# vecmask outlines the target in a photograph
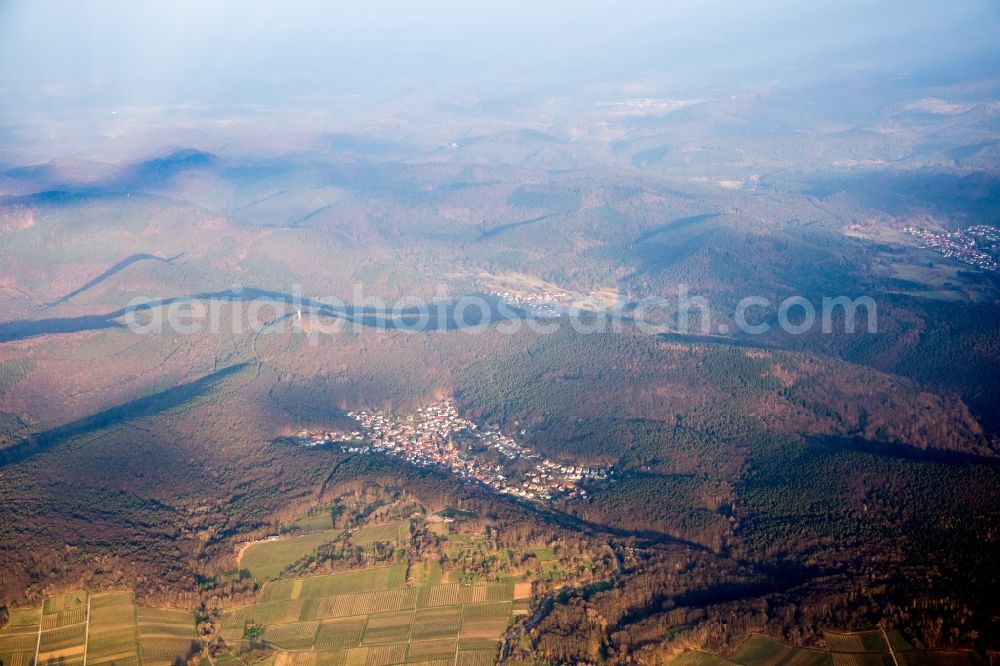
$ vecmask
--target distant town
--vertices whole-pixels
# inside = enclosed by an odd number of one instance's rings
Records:
[[[548,292],[533,294],[518,294],[507,291],[495,290],[488,293],[498,298],[506,305],[523,310],[532,316],[543,318],[558,317],[561,313],[560,305],[564,305],[565,298],[561,295]]]
[[[919,247],[934,250],[948,258],[952,258],[985,270],[996,271],[999,267],[996,257],[1000,254],[1000,228],[980,224],[952,232],[938,232],[912,226],[905,227],[904,231],[917,238]]]
[[[410,464],[447,470],[464,480],[483,484],[498,492],[531,500],[552,500],[562,497],[585,497],[588,491],[581,486],[587,482],[606,479],[613,471],[599,466],[562,464],[549,459],[518,442],[495,426],[480,427],[475,423],[459,415],[451,400],[445,400],[420,409],[412,414],[400,417],[379,410],[347,412],[360,425],[360,429],[348,433],[300,431],[296,436],[302,446],[339,445],[345,452],[359,454],[382,453],[405,459]]]

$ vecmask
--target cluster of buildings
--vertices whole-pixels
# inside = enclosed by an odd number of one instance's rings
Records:
[[[693,99],[687,100],[673,100],[653,98],[630,98],[623,101],[612,103],[611,106],[632,112],[657,112],[670,111],[682,108],[698,103],[700,100]]]
[[[919,247],[935,250],[945,257],[954,258],[965,263],[987,270],[998,270],[1000,266],[994,257],[997,253],[997,246],[1000,241],[1000,229],[984,225],[975,225],[962,230],[950,232],[938,232],[911,226],[905,227],[904,231],[917,238]],[[990,251],[983,250],[983,246],[988,246]]]
[[[480,428],[473,422],[460,416],[449,399],[420,409],[408,416],[398,417],[379,410],[347,413],[359,423],[361,429],[348,433],[312,433],[304,431],[297,434],[304,447],[335,443],[347,452],[360,454],[380,452],[402,458],[414,465],[434,467],[447,470],[464,480],[482,483],[499,492],[532,500],[551,500],[561,496],[584,497],[588,493],[581,486],[582,482],[605,479],[611,472],[601,467],[560,464],[517,442],[494,426]]]
[[[521,309],[534,316],[544,318],[560,317],[560,299],[558,295],[546,292],[539,294],[516,294],[506,291],[491,291],[490,294],[498,298],[506,305]]]
[[[965,233],[975,237],[986,243],[994,244],[1000,244],[1000,228],[987,225],[980,224],[971,226],[965,229]]]

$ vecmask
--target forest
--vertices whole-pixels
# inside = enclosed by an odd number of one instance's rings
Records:
[[[157,122],[119,127],[107,108],[52,141],[25,120],[5,133],[0,167],[0,621],[64,591],[132,590],[138,604],[196,611],[205,628],[261,601],[265,583],[393,566],[399,587],[531,584],[502,640],[506,663],[661,665],[685,653],[732,658],[755,632],[805,647],[826,648],[826,631],[886,627],[916,648],[972,649],[985,658],[1000,651],[1000,277],[919,244],[905,229],[915,225],[941,235],[976,224],[996,226],[998,195],[995,81],[968,85],[901,77],[854,87],[781,82],[758,88],[697,89],[680,99],[636,98],[619,87],[557,96],[527,90],[502,104],[492,95],[338,98],[289,118],[251,106],[145,109]],[[499,494],[451,469],[333,444],[303,445],[315,431],[352,443],[353,410],[403,415],[444,400],[482,428],[493,427],[561,466],[612,470],[549,502]],[[873,303],[850,332],[845,311],[835,311],[831,330],[788,331],[779,304],[795,297],[814,305],[841,296]],[[459,327],[451,316],[466,296],[512,314]],[[264,626],[250,623],[245,666],[275,658]],[[269,537],[308,538],[273,561],[244,554]],[[747,297],[758,299],[751,318],[764,332],[741,330],[737,307]],[[175,311],[202,326],[140,329]],[[413,330],[418,308],[445,315],[443,324]],[[357,536],[386,523],[403,526],[399,539]],[[682,293],[701,304],[693,314],[672,306]],[[565,304],[589,299],[596,304],[581,314]],[[547,303],[541,315],[517,304]]]

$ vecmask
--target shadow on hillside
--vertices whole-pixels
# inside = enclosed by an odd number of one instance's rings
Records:
[[[206,393],[221,380],[247,367],[246,362],[229,366],[194,381],[178,385],[160,392],[121,404],[64,425],[34,435],[6,449],[0,450],[0,467],[18,463],[42,453],[67,439],[92,431],[107,428],[131,420],[159,414],[190,401]]]
[[[500,307],[500,299],[486,294],[474,294],[467,299],[427,303],[423,309],[415,307],[396,309],[346,306],[336,307],[319,300],[254,288],[239,289],[166,298],[127,306],[103,315],[89,315],[71,318],[55,318],[32,320],[18,320],[0,323],[0,343],[25,339],[42,335],[70,333],[111,328],[125,328],[124,324],[116,320],[124,316],[178,303],[200,301],[235,302],[264,301],[300,309],[305,313],[342,319],[368,327],[388,330],[449,331],[529,317],[527,313],[513,306]],[[294,315],[290,309],[275,320],[282,321]]]
[[[48,310],[71,299],[80,294],[90,289],[113,276],[133,264],[142,261],[153,260],[165,263],[170,263],[179,258],[184,254],[182,253],[169,258],[163,258],[150,254],[142,253],[128,256],[115,264],[77,289],[47,304],[43,307],[43,311]]]
[[[106,315],[86,315],[77,317],[65,318],[54,318],[35,320],[18,320],[0,323],[0,343],[19,340],[43,335],[75,333],[75,332],[113,328],[124,328],[123,324]]]
[[[949,464],[978,464],[1000,466],[1000,456],[994,456],[932,448],[922,449],[906,444],[868,440],[858,437],[817,436],[809,439],[810,445],[826,451],[854,451],[877,456]]]

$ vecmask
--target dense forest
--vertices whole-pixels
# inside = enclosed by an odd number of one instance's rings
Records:
[[[847,96],[839,86],[698,92],[697,100],[635,100],[618,90],[578,99],[526,94],[510,105],[482,95],[444,101],[414,94],[360,101],[344,98],[293,121],[194,107],[170,111],[182,129],[133,130],[117,154],[74,138],[58,156],[25,145],[0,157],[0,615],[72,587],[133,589],[139,602],[196,610],[204,617],[260,599],[260,585],[236,563],[240,548],[259,539],[297,534],[296,520],[328,510],[338,530],[450,507],[475,544],[457,551],[429,527],[414,527],[403,545],[362,545],[341,534],[282,567],[278,575],[311,575],[387,563],[436,563],[462,583],[531,573],[530,614],[504,638],[510,663],[660,664],[692,647],[731,656],[752,631],[804,645],[822,645],[824,629],[888,626],[917,646],[1000,650],[1000,408],[1000,282],[997,272],[917,242],[910,227],[951,235],[978,224],[995,229],[998,202],[995,102],[964,85],[883,79]],[[445,399],[479,428],[493,427],[560,466],[609,470],[546,502],[498,494],[451,469],[333,445],[302,446],[301,431],[352,434],[358,409],[404,414]],[[801,333],[782,328],[782,303],[797,297],[817,309],[815,326]],[[481,297],[491,318],[458,325],[459,302]],[[870,298],[854,319],[844,308],[821,313],[825,298]],[[757,298],[747,320],[767,330],[752,334],[737,322],[740,302]],[[965,245],[987,256],[998,254],[993,240]],[[435,325],[413,326],[423,305]],[[172,313],[191,326],[157,326]]]

